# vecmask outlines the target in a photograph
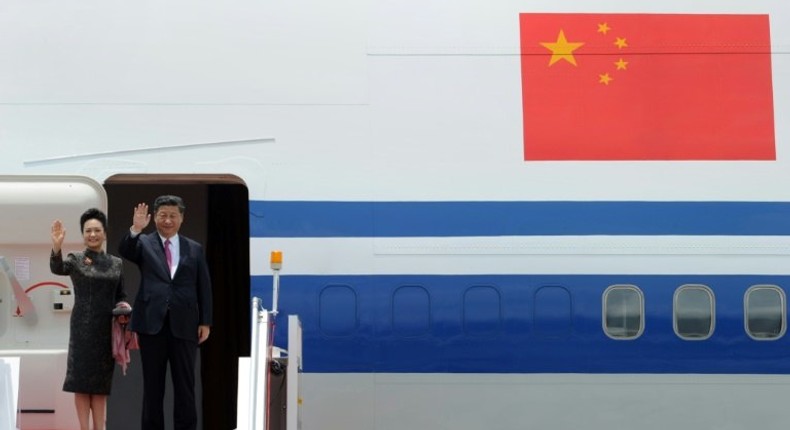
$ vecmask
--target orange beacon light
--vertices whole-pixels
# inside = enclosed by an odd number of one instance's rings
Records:
[[[270,257],[270,265],[272,270],[277,270],[281,269],[282,265],[282,252],[280,251],[272,251]]]

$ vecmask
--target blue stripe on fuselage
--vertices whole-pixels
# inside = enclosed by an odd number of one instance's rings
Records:
[[[790,374],[790,339],[786,336],[773,341],[756,341],[745,334],[743,302],[746,290],[754,284],[772,284],[784,288],[790,281],[788,276],[702,275],[423,275],[298,276],[282,275],[275,344],[286,347],[286,315],[298,313],[303,325],[304,372],[535,373],[693,373]],[[613,340],[604,334],[602,328],[602,293],[613,284],[632,284],[643,290],[645,301],[645,328],[642,336],[634,340]],[[672,321],[673,294],[678,287],[687,284],[707,285],[715,295],[715,331],[709,339],[696,341],[682,340],[674,333]],[[268,276],[253,277],[252,295],[264,298],[265,306],[270,307],[272,278]],[[567,292],[569,309],[559,301],[537,299],[547,287]]]
[[[536,201],[369,202],[308,201],[250,201],[250,225],[252,237],[450,237],[483,236],[580,235],[790,235],[790,202],[702,202]]]

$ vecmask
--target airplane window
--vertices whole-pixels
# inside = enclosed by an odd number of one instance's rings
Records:
[[[494,287],[480,285],[471,287],[464,292],[463,299],[463,312],[462,316],[464,331],[469,336],[493,336],[501,333],[503,317],[502,312],[502,299],[500,293]]]
[[[715,314],[713,294],[709,288],[703,285],[683,285],[675,292],[674,301],[674,318],[673,323],[676,334],[683,339],[690,340],[703,340],[709,338],[712,334],[714,330],[715,320]]]
[[[413,337],[426,335],[430,333],[431,327],[431,301],[430,294],[425,287],[418,285],[405,285],[397,288],[392,295],[392,325],[393,335],[400,337]]]
[[[786,305],[784,292],[779,287],[772,285],[755,285],[748,289],[745,295],[744,304],[744,313],[746,333],[755,340],[772,340],[777,339],[783,336],[786,329]]]
[[[620,340],[627,339],[634,339],[638,337],[642,334],[644,327],[644,301],[642,293],[636,286],[630,285],[612,285],[604,292],[603,307],[603,324],[604,332],[611,338]]]
[[[565,288],[561,286],[542,286],[535,292],[533,308],[534,316],[533,324],[535,337],[543,339],[564,339],[572,334],[572,314],[571,297],[569,291]]]
[[[328,285],[321,292],[319,296],[319,325],[322,333],[331,336],[346,336],[354,334],[357,329],[358,321],[358,299],[355,291],[350,285]]]

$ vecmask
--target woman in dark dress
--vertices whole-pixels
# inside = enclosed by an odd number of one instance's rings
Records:
[[[81,430],[88,430],[91,414],[95,430],[105,430],[107,396],[110,394],[114,365],[111,333],[113,308],[126,298],[123,282],[121,259],[103,252],[106,238],[106,215],[94,207],[82,214],[80,220],[85,248],[84,252],[69,253],[64,260],[61,248],[66,232],[60,220],[53,221],[52,238],[53,247],[50,260],[51,273],[70,276],[74,289],[75,301],[70,320],[70,332],[66,374],[63,390],[75,393],[75,403]]]

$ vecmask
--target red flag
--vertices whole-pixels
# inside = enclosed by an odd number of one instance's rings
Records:
[[[539,14],[525,13],[520,15],[524,142],[524,160],[775,160],[775,145],[769,24],[768,15],[565,14]]]

